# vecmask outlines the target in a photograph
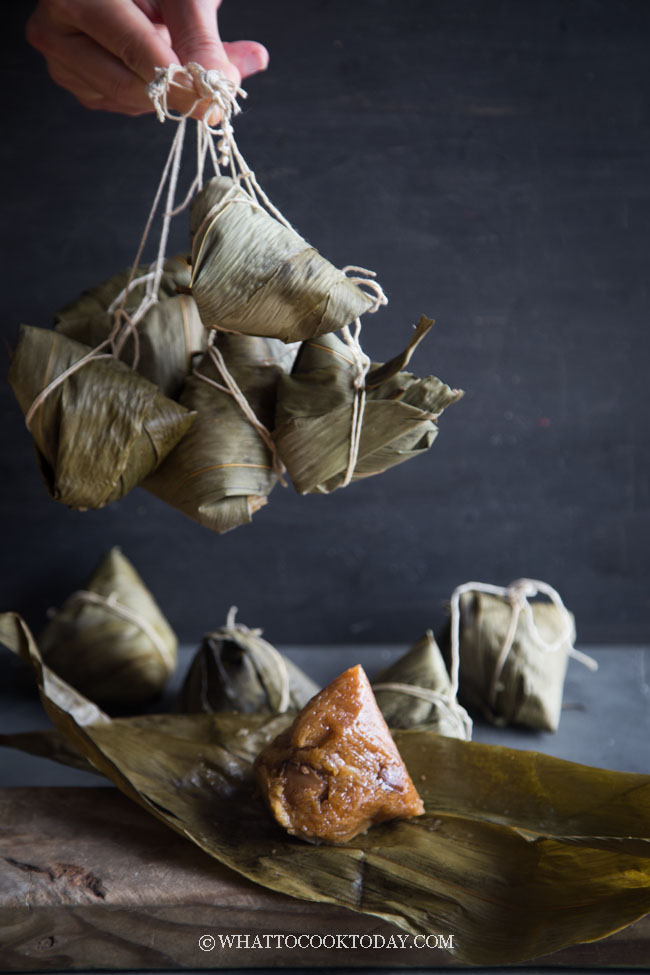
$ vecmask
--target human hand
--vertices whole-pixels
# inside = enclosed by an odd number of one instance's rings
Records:
[[[268,61],[266,47],[254,41],[221,42],[216,15],[222,0],[40,0],[27,24],[26,35],[29,42],[44,55],[51,78],[73,94],[87,108],[138,115],[153,111],[153,106],[145,91],[146,84],[153,79],[156,67],[197,62],[207,69],[219,69],[237,85],[244,78],[266,68]],[[188,81],[188,95],[176,87],[169,95],[170,108],[187,112],[196,98]]]

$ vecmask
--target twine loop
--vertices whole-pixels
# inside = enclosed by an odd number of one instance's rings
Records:
[[[498,693],[502,688],[500,682],[504,667],[513,646],[518,626],[522,617],[525,622],[533,644],[543,653],[556,653],[566,646],[568,655],[593,671],[598,670],[598,663],[592,658],[573,647],[573,623],[569,612],[566,608],[559,593],[549,584],[540,580],[522,578],[511,582],[506,588],[479,582],[469,582],[461,585],[454,590],[450,601],[451,615],[451,640],[452,683],[457,694],[459,675],[460,634],[460,597],[467,592],[484,593],[501,597],[511,605],[511,616],[502,647],[497,658],[489,689],[488,700],[490,707],[495,708]],[[530,599],[540,594],[546,596],[559,612],[563,629],[558,637],[550,641],[543,637],[534,619],[533,609]]]

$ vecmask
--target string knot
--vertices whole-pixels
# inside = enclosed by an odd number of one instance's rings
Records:
[[[173,64],[157,68],[154,78],[146,87],[146,92],[153,104],[158,118],[162,123],[166,118],[175,120],[192,115],[202,101],[206,103],[203,113],[203,120],[206,125],[209,118],[214,109],[218,109],[222,120],[222,124],[227,126],[232,115],[236,114],[241,110],[237,99],[247,97],[245,91],[218,69],[205,69],[196,62],[190,62],[184,66]],[[177,115],[171,112],[168,103],[169,93],[172,88],[188,92],[188,81],[193,86],[196,97],[190,109]],[[182,79],[181,83],[175,79],[179,74]]]
[[[597,661],[573,647],[574,631],[571,615],[565,606],[559,593],[550,585],[540,580],[521,578],[504,587],[478,582],[468,582],[456,588],[451,596],[451,634],[452,682],[457,691],[458,686],[460,642],[460,596],[466,593],[485,593],[503,598],[510,604],[512,611],[504,641],[496,661],[488,695],[490,707],[495,708],[498,694],[502,688],[501,677],[505,664],[512,649],[520,622],[525,621],[530,637],[539,650],[546,653],[556,653],[565,647],[569,655],[593,671],[598,669]],[[548,641],[542,635],[535,621],[530,600],[540,594],[546,596],[557,609],[563,624],[560,634],[555,640]]]

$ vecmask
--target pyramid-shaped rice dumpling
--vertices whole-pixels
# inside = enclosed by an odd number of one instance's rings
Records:
[[[188,430],[194,419],[194,414],[166,397],[151,383],[114,358],[92,358],[52,390],[34,413],[30,426],[42,474],[52,497],[71,507],[80,509],[99,508],[122,497],[152,471]],[[26,416],[37,396],[57,377],[91,351],[88,347],[54,331],[22,325],[8,379]]]
[[[223,628],[206,634],[191,664],[175,705],[175,710],[184,713],[231,711],[244,714],[282,713],[288,710],[300,710],[318,691],[318,686],[301,670],[262,637],[260,630],[252,630],[230,619]]]
[[[363,668],[356,666],[347,670],[307,703],[294,722],[262,751],[255,762],[256,776],[264,797],[278,823],[293,835],[312,842],[345,843],[374,824],[397,818],[408,818],[423,814],[424,808],[375,700]]]
[[[188,262],[178,256],[165,261],[156,302],[137,323],[138,349],[137,371],[156,385],[169,397],[176,398],[181,392],[185,377],[190,373],[194,359],[205,350],[207,333],[202,324],[194,301],[188,294],[177,294],[177,289],[189,286],[190,270]],[[127,270],[88,290],[55,315],[55,330],[94,348],[107,339],[113,329],[114,317],[108,310],[126,286],[131,274]],[[145,283],[140,283],[130,290],[125,305],[125,311],[131,315],[137,309],[145,291]],[[135,358],[135,343],[133,337],[128,336],[120,353],[121,360],[132,366]],[[134,280],[147,273],[148,268],[144,266],[135,269]]]
[[[423,637],[403,656],[376,675],[372,684],[377,702],[389,726],[396,729],[426,728],[444,736],[468,739],[471,735],[472,721],[453,697],[451,680],[446,665],[432,632],[428,630]]]
[[[373,306],[373,299],[323,257],[292,229],[284,225],[253,201],[242,187],[227,176],[216,176],[198,193],[192,204],[191,221],[193,270],[190,288],[205,327],[275,337],[291,343],[342,328]]]
[[[74,593],[41,634],[39,644],[44,660],[58,674],[93,701],[123,706],[146,702],[162,689],[175,668],[177,656],[177,639],[148,589],[130,562],[118,548],[113,548],[102,559],[82,591]]]
[[[356,368],[349,347],[335,335],[330,334],[303,343],[291,375],[281,379],[278,392],[274,438],[295,488],[301,493],[328,493],[343,485],[349,460]],[[352,481],[380,473],[427,450],[438,435],[438,417],[443,410],[461,398],[462,391],[451,388],[433,376],[420,379],[403,370],[415,348],[434,323],[423,315],[406,350],[386,364],[375,366],[366,376],[366,400],[358,454]]]
[[[270,449],[230,393],[192,375],[187,380],[179,403],[196,412],[197,418],[191,430],[143,486],[196,521],[219,534],[251,521],[253,514],[263,506],[277,480]],[[285,362],[290,369],[291,350],[281,342],[252,336],[219,333],[216,344],[230,373],[257,417],[265,426],[272,427],[277,385]],[[198,372],[222,386],[225,380],[207,352],[198,367]]]

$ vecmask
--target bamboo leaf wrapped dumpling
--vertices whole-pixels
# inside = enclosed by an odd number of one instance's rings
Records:
[[[279,385],[274,437],[279,452],[294,485],[300,493],[328,493],[344,485],[349,458],[352,427],[352,410],[356,394],[356,366],[347,344],[333,334],[303,343],[291,375],[282,378]],[[415,348],[434,323],[423,315],[406,350],[388,363],[374,367],[366,376],[366,398],[357,459],[351,481],[380,473],[427,450],[438,435],[438,417],[444,409],[462,398],[462,391],[451,388],[432,375],[421,380],[403,370]]]
[[[456,701],[447,667],[432,632],[428,630],[423,637],[403,656],[394,663],[381,671],[374,679],[372,684],[377,702],[389,727],[403,729],[424,727],[441,735],[467,740],[471,738],[472,723],[467,713]]]
[[[292,229],[284,225],[253,201],[243,188],[229,177],[217,175],[198,193],[192,204],[191,221],[193,270],[190,288],[205,327],[273,337],[289,342],[302,340],[342,328],[373,306],[374,300],[323,257]]]
[[[144,315],[137,325],[137,371],[156,385],[169,397],[176,398],[181,392],[185,377],[190,373],[194,357],[202,353],[206,346],[207,333],[202,324],[194,300],[188,294],[177,294],[177,288],[187,288],[191,276],[188,262],[179,257],[166,260],[157,295],[157,301]],[[95,347],[108,338],[114,326],[114,315],[109,309],[126,287],[131,273],[127,270],[86,291],[76,300],[57,313],[55,317],[56,330],[80,342]],[[146,285],[143,281],[130,289],[125,305],[125,311],[132,316],[144,295]],[[132,335],[128,335],[120,352],[120,359],[131,366],[136,360],[136,344]],[[147,273],[147,267],[139,267],[134,274],[134,281]]]
[[[191,664],[176,703],[176,710],[184,713],[233,711],[245,714],[282,713],[288,710],[299,710],[319,691],[318,686],[291,661],[261,637],[261,631],[235,623],[232,609],[227,624],[219,630],[206,634]]]
[[[551,602],[530,602],[533,630],[527,613],[519,614],[510,647],[505,654],[514,612],[513,604],[507,597],[479,591],[462,593],[459,603],[460,699],[472,711],[476,711],[497,727],[515,723],[549,731],[556,731],[560,720],[565,673],[575,634],[573,615]],[[554,652],[545,652],[539,638],[546,644],[558,643]]]
[[[88,361],[49,392],[32,416],[30,426],[41,471],[51,496],[69,506],[77,509],[99,508],[124,496],[150,473],[185,434],[194,420],[194,414],[166,397],[153,384],[112,357],[98,357]],[[91,351],[88,347],[54,331],[22,325],[8,379],[24,414],[28,415],[34,401],[49,384]]]
[[[177,657],[177,638],[148,589],[130,562],[118,548],[113,548],[102,559],[83,589],[73,594],[40,635],[39,644],[44,660],[58,674],[80,691],[101,704],[128,705],[146,702],[162,690],[175,668]]]
[[[159,468],[143,483],[146,489],[206,527],[221,534],[251,521],[253,514],[263,506],[277,479],[270,449],[231,394],[223,388],[224,378],[208,351],[196,370],[209,381],[192,374],[187,380],[179,403],[196,412],[197,418],[192,428]],[[285,368],[290,368],[292,349],[279,341],[250,336],[220,333],[214,342],[229,371],[258,420],[269,428],[273,422],[277,383]]]

